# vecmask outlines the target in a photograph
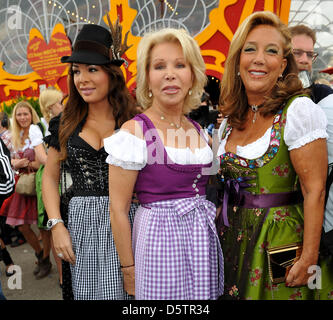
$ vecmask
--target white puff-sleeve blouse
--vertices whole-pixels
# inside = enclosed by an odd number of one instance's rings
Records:
[[[38,125],[31,124],[29,130],[29,137],[31,142],[31,146],[34,147],[35,147],[43,143],[43,135]]]
[[[29,130],[29,138],[31,142],[31,146],[34,147],[35,147],[43,143],[43,134],[39,126],[34,124],[31,124]],[[44,123],[45,132],[45,136],[46,136],[50,135],[50,131],[49,133],[48,128]],[[47,126],[47,123],[46,124]]]
[[[306,97],[297,97],[290,105],[287,111],[285,128],[283,137],[289,151],[295,149],[299,148],[319,138],[327,138],[328,136],[326,131],[327,123],[327,119],[325,114],[321,108],[310,99]],[[236,154],[247,159],[255,159],[261,157],[267,150],[269,146],[271,127],[270,127],[261,138],[245,146],[237,146]],[[221,138],[224,130],[227,123],[227,119],[224,119],[220,126],[218,134],[220,142],[217,154],[217,157],[225,152],[225,145],[230,131],[221,142]]]
[[[123,169],[130,170],[141,170],[147,163],[148,152],[146,142],[145,140],[141,139],[130,133],[124,130],[121,130],[104,140],[104,148],[108,154],[106,161],[109,164],[122,167]],[[205,164],[210,163],[213,159],[213,154],[211,149],[208,144],[202,148],[196,148],[194,153],[190,148],[185,148],[181,149],[170,147],[165,147],[168,155],[174,163],[186,165],[187,164]]]

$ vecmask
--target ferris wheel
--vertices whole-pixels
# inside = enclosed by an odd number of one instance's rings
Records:
[[[218,7],[220,0],[138,0],[130,0],[129,3],[132,8],[137,10],[137,15],[132,25],[132,29],[131,31],[133,35],[142,37],[147,32],[157,29],[171,27],[185,29],[193,36],[203,31],[209,23],[209,14],[211,10]]]
[[[82,24],[92,23],[106,26],[102,18],[110,9],[110,0],[104,0],[1,0],[3,5],[0,11],[1,30],[0,55],[0,61],[4,62],[4,69],[14,75],[22,75],[30,73],[32,69],[27,60],[26,52],[29,41],[29,31],[33,28],[38,29],[48,44],[54,26],[58,23],[62,23],[69,38],[74,42]],[[132,34],[141,37],[145,32],[164,27],[170,27],[183,28],[193,35],[200,33],[209,23],[208,15],[210,11],[218,6],[220,0],[129,0],[128,3],[131,8],[137,10],[137,14],[131,29]]]
[[[29,41],[29,33],[32,28],[38,29],[43,36],[45,41],[48,43],[54,27],[57,23],[63,23],[68,37],[73,41],[76,37],[81,25],[87,23],[103,24],[103,16],[109,9],[109,1],[101,0],[96,0],[92,1],[84,0],[75,1],[69,0],[1,0],[0,19],[1,26],[0,43],[0,61],[4,62],[4,69],[8,72],[15,75],[24,75],[32,71],[27,59],[27,48]]]
[[[38,29],[48,43],[54,27],[57,23],[62,23],[70,40],[74,41],[83,23],[91,23],[98,24],[106,27],[102,17],[110,10],[110,3],[114,0],[1,0],[0,19],[0,59],[4,64],[3,68],[8,72],[14,75],[22,75],[30,73],[32,70],[27,60],[27,48],[29,41],[29,31],[33,28]],[[185,28],[193,37],[203,31],[209,23],[209,14],[213,9],[218,7],[221,0],[128,0],[128,5],[137,12],[131,27],[131,33],[135,36],[141,37],[145,33],[158,28],[168,27]],[[318,38],[316,48],[321,53],[314,66],[315,70],[323,69],[327,64],[333,64],[333,41],[332,37],[333,29],[333,1],[305,0],[292,0],[289,18],[289,24],[305,23],[316,28]]]

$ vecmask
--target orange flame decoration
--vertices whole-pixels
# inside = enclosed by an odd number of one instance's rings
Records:
[[[291,0],[220,0],[219,6],[211,11],[209,15],[210,24],[199,34],[194,37],[201,48],[201,52],[206,64],[207,74],[220,79],[224,71],[223,67],[232,37],[239,24],[249,15],[255,11],[266,10],[271,11],[279,15],[283,22],[287,24],[288,20]],[[128,45],[133,45],[126,53],[124,57],[129,63],[128,69],[121,67],[124,74],[127,85],[131,90],[135,87],[136,67],[136,57],[138,44],[141,38],[131,34],[131,26],[137,14],[136,10],[129,7],[127,0],[110,0],[110,10],[109,14],[112,21],[116,21],[118,15],[123,29],[123,37],[129,30],[128,39]],[[11,75],[3,69],[3,64],[0,60],[0,101],[8,101],[20,94],[24,94],[30,96],[38,97],[39,93],[39,85],[47,83],[35,72],[22,76]],[[66,81],[67,69],[58,81],[56,87],[60,88],[63,92],[67,93],[67,86]],[[63,26],[57,25],[52,33],[61,32],[65,32]],[[104,21],[107,26],[107,19],[105,14]]]

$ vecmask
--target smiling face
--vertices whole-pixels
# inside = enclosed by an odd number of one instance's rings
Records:
[[[278,78],[283,72],[287,64],[287,60],[283,56],[283,46],[284,40],[281,34],[274,27],[267,25],[259,25],[252,30],[248,35],[246,39],[240,55],[240,62],[239,69],[241,78],[245,88],[249,103],[254,104],[262,103],[265,96],[269,96]]]
[[[96,65],[90,65],[75,63],[73,63],[72,69],[73,73],[73,77],[75,86],[81,96],[86,103],[90,104],[94,104],[108,101],[109,83],[109,76],[107,72],[100,66]]]
[[[19,107],[16,111],[15,117],[18,124],[21,128],[21,129],[25,129],[29,127],[31,125],[32,121],[32,116],[29,108],[27,107]]]
[[[183,106],[186,97],[192,85],[192,71],[189,63],[185,61],[184,55],[181,46],[178,42],[166,42],[155,45],[151,51],[150,60],[150,64],[148,72],[148,76],[149,88],[153,95],[153,105],[158,105],[166,107],[171,106]]]

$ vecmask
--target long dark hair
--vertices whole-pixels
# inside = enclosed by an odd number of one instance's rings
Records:
[[[123,74],[120,68],[111,64],[100,66],[109,74],[110,84],[108,96],[108,100],[116,123],[116,128],[121,126],[125,122],[131,119],[137,113],[134,101],[127,88]],[[88,104],[83,99],[77,90],[74,83],[73,73],[71,70],[68,75],[69,97],[60,120],[59,134],[60,152],[60,160],[65,160],[67,157],[67,142],[70,136],[71,136],[78,125],[88,113]]]

